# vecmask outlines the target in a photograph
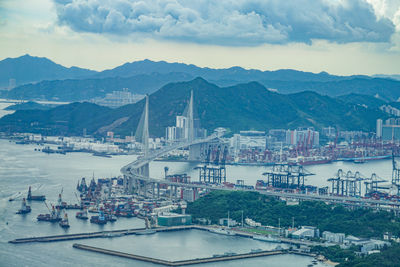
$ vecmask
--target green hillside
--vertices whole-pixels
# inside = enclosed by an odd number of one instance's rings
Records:
[[[222,88],[208,82],[201,78],[197,78],[189,82],[170,83],[154,93],[150,97],[150,135],[155,136],[164,136],[166,126],[175,125],[175,116],[182,114],[190,96],[190,91],[194,90],[194,107],[203,127],[211,131],[218,127],[224,127],[236,132],[249,129],[258,130],[267,130],[273,128],[291,128],[312,126],[319,128],[326,126],[337,126],[341,129],[373,131],[376,119],[385,116],[381,111],[343,102],[337,99],[326,96],[322,96],[314,92],[306,92],[284,95],[269,91],[259,83],[254,82]],[[109,109],[86,103],[76,103],[55,108],[49,111],[34,112],[26,113],[19,111],[0,120],[0,130],[11,129],[35,131],[62,132],[69,134],[81,133],[84,127],[90,134],[104,134],[107,129],[122,135],[130,135],[136,129],[144,103],[144,99],[138,103],[124,106],[117,109]],[[64,121],[70,126],[61,127],[58,121]],[[64,112],[58,112],[61,108]]]

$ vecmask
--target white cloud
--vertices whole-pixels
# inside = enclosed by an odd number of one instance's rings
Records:
[[[200,0],[196,1],[186,0],[84,0],[54,0],[56,4],[58,23],[62,25],[66,25],[75,31],[115,35],[131,35],[135,37],[145,37],[199,43],[235,46],[251,46],[266,43],[278,44],[294,42],[310,43],[316,39],[326,40],[339,43],[360,42],[385,42],[389,41],[395,29],[391,18],[381,14],[386,14],[387,7],[371,0],[301,0],[293,1],[271,0]]]

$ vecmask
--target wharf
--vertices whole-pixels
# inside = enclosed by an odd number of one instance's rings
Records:
[[[245,253],[241,254],[235,254],[223,255],[214,257],[200,258],[186,260],[176,261],[168,261],[160,259],[127,253],[90,246],[85,245],[81,244],[73,244],[73,247],[78,249],[100,253],[108,255],[116,256],[121,257],[153,263],[168,266],[180,266],[197,264],[224,261],[243,259],[276,255],[285,254],[291,252],[285,250],[263,251]]]
[[[141,232],[147,229],[145,228],[135,228],[133,229],[116,230],[108,231],[93,232],[87,233],[83,233],[60,235],[46,236],[38,237],[22,238],[9,241],[9,243],[18,244],[24,243],[41,242],[51,242],[73,240],[81,239],[98,238],[107,237],[110,235],[133,235]],[[161,227],[151,229],[157,232],[177,231],[182,230],[197,229],[202,230],[206,230],[205,227],[190,225],[185,225],[183,226]]]
[[[145,228],[135,228],[131,229],[128,229],[105,231],[85,233],[69,234],[61,235],[45,236],[37,237],[21,238],[9,241],[9,243],[18,244],[26,243],[43,242],[53,242],[74,240],[95,238],[114,237],[126,235],[133,235],[140,234],[147,229]],[[215,227],[196,225],[184,225],[180,226],[161,227],[151,228],[156,232],[164,232],[175,231],[188,230],[195,229],[205,231],[211,231]],[[322,243],[318,242],[297,240],[280,237],[280,241],[284,243],[300,245],[313,246],[319,245],[324,246],[331,246],[335,244]],[[253,238],[254,234],[234,229],[237,237]]]

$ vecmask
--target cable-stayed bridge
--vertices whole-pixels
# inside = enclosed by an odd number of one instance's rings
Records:
[[[188,134],[186,139],[166,147],[160,150],[155,150],[150,153],[148,143],[149,136],[148,121],[149,100],[147,95],[144,110],[135,135],[137,141],[142,143],[143,156],[129,164],[121,168],[121,171],[124,176],[124,185],[127,193],[135,193],[145,196],[160,197],[160,184],[169,185],[170,198],[177,198],[177,188],[188,188],[212,190],[246,191],[257,192],[273,197],[297,199],[302,200],[322,201],[332,203],[338,203],[351,206],[368,207],[387,210],[400,211],[400,202],[385,200],[366,199],[359,197],[344,196],[309,194],[278,192],[262,190],[239,188],[230,188],[215,184],[183,183],[169,181],[165,179],[153,178],[150,177],[149,163],[157,158],[165,155],[174,150],[203,143],[207,143],[222,137],[224,132],[216,132],[205,138],[197,139],[194,137],[193,118],[193,90],[185,114],[188,120]]]
[[[152,186],[153,197],[156,184],[159,190],[159,183],[166,184],[165,180],[150,178],[149,163],[157,158],[165,155],[174,150],[212,141],[224,136],[222,132],[216,132],[205,138],[196,139],[194,134],[193,101],[193,91],[191,91],[190,101],[184,113],[187,117],[187,138],[181,141],[166,147],[160,150],[157,150],[150,153],[148,140],[149,138],[149,125],[148,121],[149,103],[149,98],[147,94],[145,101],[145,107],[135,134],[135,139],[142,144],[143,156],[138,158],[137,160],[123,167],[121,171],[124,176],[124,185],[127,192],[132,192],[133,188],[137,193],[146,195],[148,190],[148,186]],[[177,190],[177,186],[175,186],[175,194]]]

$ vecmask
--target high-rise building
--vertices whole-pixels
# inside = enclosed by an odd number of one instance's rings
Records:
[[[176,116],[176,124],[175,126],[171,126],[166,128],[166,140],[172,141],[177,140],[187,139],[189,135],[189,125],[188,118],[184,116]],[[194,134],[194,138],[205,138],[207,135],[207,130],[202,128],[200,128],[200,123],[199,119],[194,119],[194,128],[193,130]]]
[[[378,135],[378,131],[381,127],[381,136],[382,140],[389,141],[399,141],[400,139],[400,119],[392,118],[388,119],[387,119],[383,125],[379,125],[378,129],[378,124],[381,124],[381,122],[378,122],[380,120],[377,120],[377,135]]]
[[[314,130],[313,128],[304,129],[302,128],[298,128],[300,129],[292,130],[287,130],[286,133],[286,143],[289,145],[310,145],[313,147],[319,146],[319,132]]]
[[[382,136],[382,119],[378,119],[376,123],[376,136],[377,138],[381,138]]]

